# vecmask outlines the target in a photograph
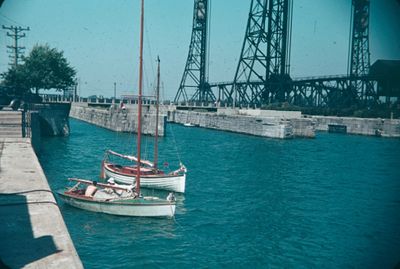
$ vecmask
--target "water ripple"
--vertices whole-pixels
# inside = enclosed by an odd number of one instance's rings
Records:
[[[178,195],[177,213],[174,219],[160,219],[116,217],[83,211],[62,204],[61,209],[78,252],[86,268],[131,268],[139,266],[147,268],[384,268],[393,268],[400,260],[400,199],[399,140],[326,134],[318,134],[316,139],[303,139],[282,141],[195,128],[186,128],[176,125],[170,125],[178,142],[176,146],[169,128],[167,135],[160,140],[160,162],[168,161],[171,170],[182,160],[188,168],[187,191],[184,195]],[[40,160],[53,190],[64,187],[67,177],[78,176],[97,180],[104,151],[109,148],[126,153],[133,153],[134,135],[116,133],[73,120],[71,124],[72,132],[69,138],[44,138]],[[150,154],[153,150],[150,137],[144,144],[145,151]],[[163,191],[150,194],[166,195]],[[180,154],[176,154],[177,146]]]

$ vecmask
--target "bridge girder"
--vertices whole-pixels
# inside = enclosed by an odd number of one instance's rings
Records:
[[[191,40],[187,60],[180,84],[180,85],[174,100],[176,102],[182,100],[186,102],[188,101],[199,102],[212,102],[216,100],[215,96],[211,90],[207,81],[207,58],[208,20],[208,0],[194,0],[193,23]]]
[[[286,80],[287,81],[277,80],[271,80],[264,82],[259,81],[243,82],[237,82],[235,87],[242,88],[246,87],[247,91],[237,91],[242,95],[239,95],[239,100],[248,100],[245,102],[237,102],[242,106],[255,106],[260,107],[261,105],[286,102],[290,104],[298,106],[317,107],[332,107],[339,108],[353,105],[364,106],[378,100],[377,89],[377,79],[367,76],[334,76],[330,77],[324,77],[308,79]],[[211,89],[218,92],[219,99],[224,104],[231,105],[233,100],[231,89],[234,83],[216,83],[210,85]],[[363,84],[365,89],[361,92],[353,86],[356,84]],[[369,85],[369,92],[366,85]]]

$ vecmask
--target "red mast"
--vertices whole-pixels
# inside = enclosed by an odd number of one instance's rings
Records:
[[[157,60],[158,64],[157,73],[157,79],[156,98],[156,123],[155,136],[154,155],[154,168],[157,169],[158,165],[158,129],[159,111],[159,93],[160,75],[160,60],[158,56]]]
[[[137,163],[136,186],[136,191],[140,196],[140,177],[141,155],[141,127],[142,105],[142,79],[143,73],[142,75],[143,69],[143,35],[144,13],[144,0],[141,0],[141,10],[140,33],[140,48],[139,71],[139,83],[138,106],[138,120],[137,143]]]

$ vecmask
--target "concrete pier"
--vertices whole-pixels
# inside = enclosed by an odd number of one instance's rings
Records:
[[[312,119],[314,119],[316,124],[316,129],[319,131],[328,131],[328,125],[344,126],[346,129],[346,133],[352,134],[363,135],[375,136],[390,137],[400,137],[400,120],[398,119],[364,118],[344,117],[322,116],[312,116]]]
[[[69,115],[71,104],[69,103],[41,103],[37,104],[33,104],[30,110],[33,111],[37,111],[39,119],[40,127],[41,131],[41,135],[48,136],[68,136],[70,131],[69,124]]]
[[[196,126],[234,132],[266,137],[283,139],[295,137],[315,137],[315,127],[312,119],[302,118],[301,112],[293,111],[271,111],[255,109],[240,109],[218,108],[216,112],[211,112],[195,110],[177,110],[173,107],[168,109],[168,120],[173,122],[182,124],[189,123]]]
[[[22,137],[22,112],[16,111],[0,111],[0,138],[18,138]]]
[[[400,119],[377,119],[342,117],[302,115],[300,111],[281,111],[257,109],[244,109],[224,107],[206,106],[191,107],[187,106],[176,106],[172,104],[160,107],[159,129],[161,135],[165,135],[165,115],[168,121],[183,124],[188,123],[200,127],[249,134],[259,136],[284,139],[284,138],[301,137],[314,138],[316,131],[328,131],[328,125],[334,125],[343,126],[348,134],[352,134],[389,137],[400,137]],[[111,130],[125,132],[137,132],[137,113],[135,104],[127,104],[124,111],[114,104],[106,103],[72,103],[70,116]],[[144,105],[143,128],[145,134],[154,135],[155,125],[155,105],[149,103]]]
[[[78,119],[101,127],[120,132],[130,132],[137,133],[137,105],[131,104],[125,104],[123,110],[118,105],[110,104],[104,107],[98,106],[91,106],[87,103],[72,103],[70,114],[70,117]],[[143,117],[142,118],[142,134],[155,135],[155,125],[156,111],[154,105],[146,104],[142,106]],[[165,135],[165,116],[159,116],[158,127],[160,137]]]
[[[31,142],[31,138],[22,138],[21,125],[21,112],[5,111],[0,113],[0,244],[0,268],[83,268],[69,234],[58,206],[34,151]]]

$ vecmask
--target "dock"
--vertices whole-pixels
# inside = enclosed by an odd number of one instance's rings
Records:
[[[70,113],[70,117],[96,125],[100,127],[119,132],[130,132],[137,133],[137,104],[132,103],[128,104],[124,104],[123,108],[113,103],[109,104],[103,103],[72,103]],[[155,136],[156,109],[154,104],[144,103],[142,106],[142,111],[143,115],[142,120],[142,134]],[[166,124],[164,115],[160,115],[158,121],[158,136],[164,136],[165,134]]]
[[[189,123],[194,126],[251,135],[271,138],[284,139],[296,137],[300,137],[315,138],[315,130],[314,121],[310,119],[302,117],[301,111],[280,111],[253,109],[215,108],[215,112],[204,109],[186,109],[184,110],[171,106],[166,113],[170,122],[182,124]]]
[[[0,111],[0,137],[7,138],[18,138],[23,137],[21,123],[22,125],[22,113],[18,111]]]
[[[0,162],[0,236],[1,240],[0,249],[0,268],[84,268],[74,246],[57,203],[31,144],[31,139],[19,137],[21,125],[17,127],[17,122],[21,112],[2,112],[0,114]]]

